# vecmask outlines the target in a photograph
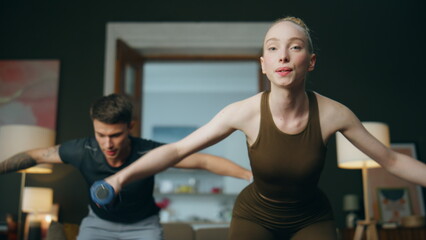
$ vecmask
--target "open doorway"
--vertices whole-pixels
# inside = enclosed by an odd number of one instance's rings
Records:
[[[133,136],[140,136],[142,126],[140,126],[140,116],[142,112],[138,112],[141,108],[143,98],[141,88],[143,89],[142,66],[147,59],[153,59],[162,60],[166,59],[185,60],[221,60],[225,59],[229,61],[247,59],[258,61],[263,41],[263,36],[270,23],[107,23],[107,35],[105,69],[104,94],[108,94],[113,92],[126,94],[130,96],[136,107],[136,125],[132,132]],[[258,89],[263,90],[264,82],[259,66],[258,80]],[[130,95],[128,89],[133,89]]]
[[[140,101],[141,119],[141,135],[145,138],[153,138],[156,128],[158,132],[182,127],[186,135],[188,129],[192,130],[202,125],[211,118],[222,108],[228,104],[255,94],[262,89],[259,80],[261,76],[259,62],[264,35],[270,23],[151,23],[147,24],[129,23],[108,24],[106,49],[104,94],[116,92],[115,86],[122,86],[121,92],[129,93],[129,89],[134,89],[127,83],[136,81],[126,79],[126,74],[135,77],[141,84],[140,97],[136,100]],[[224,194],[211,196],[207,195],[197,195],[196,199],[202,196],[201,202],[193,201],[195,197],[180,199],[180,194],[174,202],[183,203],[176,209],[187,209],[182,205],[186,205],[190,210],[194,210],[199,202],[199,207],[205,209],[206,203],[210,202],[211,215],[228,208],[232,203],[235,196],[247,183],[242,180],[225,177],[219,182]],[[249,169],[244,136],[241,132],[236,132],[220,143],[212,148],[207,149],[208,152],[228,158]],[[117,65],[117,42],[119,38],[134,54],[129,58],[132,63],[134,59],[142,63],[132,66],[141,67],[141,76],[124,64],[121,68],[125,74],[118,74],[115,70]],[[182,72],[188,74],[179,76],[186,84],[160,80],[176,80],[177,72]],[[216,183],[217,178],[212,178],[202,175],[203,183]],[[158,74],[150,79],[149,75],[154,72],[152,63]],[[117,76],[121,77],[123,82],[116,83]],[[147,85],[152,79],[154,86]],[[222,206],[225,201],[227,206]],[[155,120],[149,119],[154,116]],[[230,71],[234,73],[227,75]],[[192,211],[183,211],[188,213]]]
[[[144,76],[142,126],[143,126],[142,137],[157,140],[162,139],[155,139],[154,130],[159,127],[173,127],[198,128],[206,123],[223,108],[229,104],[249,97],[255,95],[258,91],[258,80],[257,76],[258,70],[258,62],[253,60],[251,61],[147,61],[144,65]],[[207,152],[218,155],[224,155],[226,146],[220,142]],[[247,156],[238,156],[238,159],[242,159]],[[241,139],[243,147],[246,140]]]
[[[172,142],[179,140],[206,123],[226,105],[255,95],[258,91],[258,61],[254,60],[238,61],[168,61],[145,61],[143,69],[144,86],[143,91],[142,137],[165,143]],[[170,169],[156,175],[156,200],[160,202],[167,198],[170,204],[167,210],[160,215],[161,221],[195,221],[226,222],[230,220],[227,211],[232,208],[236,195],[247,185],[247,181],[212,174],[204,171]],[[208,153],[226,158],[246,168],[250,169],[245,137],[241,132],[236,132],[222,141],[202,151]],[[173,187],[173,193],[165,192],[162,187],[167,183]]]

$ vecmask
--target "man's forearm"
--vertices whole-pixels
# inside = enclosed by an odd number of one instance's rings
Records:
[[[233,164],[226,165],[225,164],[223,168],[213,168],[207,171],[209,171],[220,175],[233,177],[250,181],[252,180],[252,172],[236,164],[232,163]]]
[[[235,163],[228,159],[212,155],[205,155],[205,165],[203,168],[206,170],[219,175],[228,176],[243,179],[249,181],[250,181],[252,177],[252,173],[248,170]]]
[[[244,179],[248,181],[252,181],[252,172],[244,168],[228,159],[213,155],[209,154],[201,153],[195,153],[185,158],[174,166],[180,168],[199,169],[203,169],[219,175],[228,176]]]
[[[26,153],[24,152],[15,155],[9,158],[2,162],[0,162],[0,174],[14,172],[34,166],[37,164],[36,160]]]

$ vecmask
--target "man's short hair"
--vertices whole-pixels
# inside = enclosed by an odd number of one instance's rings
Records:
[[[101,122],[109,124],[122,123],[129,123],[132,121],[133,107],[131,100],[127,97],[123,95],[117,94],[109,94],[111,95],[104,96],[95,101],[92,105],[90,109],[90,115],[92,120],[97,120]]]

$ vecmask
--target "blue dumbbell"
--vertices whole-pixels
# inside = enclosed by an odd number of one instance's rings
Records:
[[[90,191],[91,197],[94,202],[102,207],[107,208],[111,207],[112,206],[115,195],[114,188],[109,184],[103,180],[98,181],[94,182],[90,189]]]

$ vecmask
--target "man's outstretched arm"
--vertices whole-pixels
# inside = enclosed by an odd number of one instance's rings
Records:
[[[0,174],[11,173],[9,172],[14,172],[32,167],[38,164],[45,163],[62,163],[58,151],[60,145],[56,146],[31,150],[19,153],[1,162],[0,163]]]
[[[249,181],[252,179],[252,172],[236,164],[228,159],[213,155],[209,154],[199,153],[195,153],[185,158],[173,167],[181,168],[198,169],[203,169],[219,175],[235,177]]]

